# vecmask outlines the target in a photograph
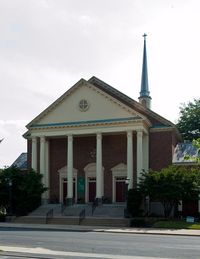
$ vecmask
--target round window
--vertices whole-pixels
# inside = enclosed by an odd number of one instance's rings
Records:
[[[89,104],[87,100],[83,99],[79,102],[79,109],[82,111],[87,111],[89,107]]]

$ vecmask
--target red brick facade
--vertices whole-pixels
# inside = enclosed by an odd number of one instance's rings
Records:
[[[121,163],[127,164],[127,137],[125,133],[124,134],[108,135],[104,135],[102,139],[102,162],[104,169],[104,195],[108,200],[112,201],[112,168]],[[149,136],[149,167],[153,170],[159,170],[164,167],[166,167],[173,162],[172,161],[173,148],[176,142],[176,137],[174,131],[168,130],[170,131],[159,131],[151,132]],[[59,202],[59,175],[58,170],[67,165],[67,138],[49,138],[49,159],[50,181],[50,200],[53,202]],[[74,168],[78,170],[77,177],[85,177],[84,169],[86,165],[96,162],[95,152],[96,142],[96,136],[84,136],[80,137],[74,137],[73,142],[73,160]],[[133,136],[133,156],[134,166],[133,170],[134,183],[136,183],[136,168],[137,164],[136,153],[137,145],[136,132]],[[28,141],[28,164],[31,168],[31,141]],[[38,144],[38,172],[40,167],[39,164],[39,141]],[[77,197],[84,199],[82,194],[77,193]]]

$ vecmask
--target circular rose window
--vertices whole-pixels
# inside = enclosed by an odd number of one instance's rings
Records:
[[[79,102],[79,109],[84,112],[85,111],[87,111],[89,107],[89,104],[87,100],[83,99]]]

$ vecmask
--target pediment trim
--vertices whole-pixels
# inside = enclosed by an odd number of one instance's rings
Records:
[[[151,124],[147,117],[140,113],[135,110],[122,102],[116,98],[112,96],[100,89],[96,86],[83,79],[81,79],[73,86],[67,91],[59,98],[54,102],[46,109],[42,112],[29,123],[26,127],[29,129],[33,127],[37,127],[37,125],[39,126],[41,125],[37,122],[40,120],[54,109],[61,103],[70,95],[74,93],[77,89],[83,86],[83,85],[94,91],[110,101],[110,102],[114,103],[119,106],[120,106],[121,109],[123,109],[130,114],[130,117],[134,117],[141,120],[145,120],[150,126]],[[48,125],[44,125],[47,126],[48,128]]]

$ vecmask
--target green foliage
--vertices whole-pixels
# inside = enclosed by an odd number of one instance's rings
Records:
[[[184,139],[192,141],[194,139],[200,138],[200,99],[194,99],[194,101],[187,104],[183,104],[180,108],[180,117],[178,121],[177,126]]]
[[[168,168],[163,168],[160,172],[152,171],[148,172],[143,172],[139,186],[140,189],[146,196],[150,196],[150,199],[156,200],[161,202],[164,209],[165,217],[169,217],[172,212],[172,208],[176,208],[180,200],[191,200],[198,199],[198,195],[200,194],[200,171],[198,167],[173,166],[169,166]]]
[[[131,189],[128,191],[127,200],[127,207],[128,211],[131,215],[131,216],[135,217],[136,216],[141,216],[142,214],[141,206],[143,198],[143,196],[140,190],[138,189]]]
[[[200,223],[189,223],[185,221],[178,221],[166,220],[164,221],[156,221],[158,222],[154,223],[153,228],[159,228],[176,229],[196,229],[200,230]]]
[[[12,212],[17,215],[25,215],[39,206],[41,201],[41,194],[46,190],[41,182],[42,176],[43,175],[39,174],[32,170],[27,172],[22,171],[15,167],[10,167],[3,170],[0,174],[0,206],[2,206],[9,210],[11,209],[10,206],[12,203]],[[9,187],[9,183],[13,185]]]

